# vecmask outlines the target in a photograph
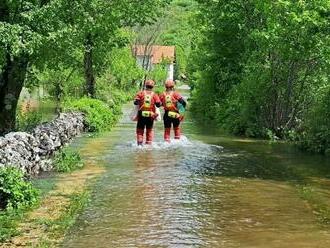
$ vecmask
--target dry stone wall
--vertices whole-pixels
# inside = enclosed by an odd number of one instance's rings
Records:
[[[9,166],[14,166],[21,169],[28,174],[33,175],[37,174],[42,171],[48,171],[52,170],[52,164],[51,159],[54,153],[70,142],[73,138],[82,133],[85,129],[84,115],[82,113],[73,112],[69,113],[62,113],[51,122],[42,124],[36,127],[31,133],[17,132],[10,133],[0,138],[0,167]]]

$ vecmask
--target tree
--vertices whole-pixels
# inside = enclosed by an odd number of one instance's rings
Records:
[[[32,61],[43,55],[37,54],[42,50],[49,39],[52,39],[52,35],[64,28],[63,18],[69,8],[69,1],[54,0],[26,1],[16,1],[0,0],[0,53],[1,57],[0,62],[0,117],[0,134],[7,133],[15,128],[16,108],[20,93],[23,87],[27,71]]]
[[[83,68],[86,81],[86,93],[95,97],[95,70],[100,73],[104,62],[102,51],[109,51],[111,47],[122,46],[128,43],[128,39],[119,32],[121,27],[152,22],[162,6],[167,5],[167,0],[149,0],[143,1],[115,0],[111,1],[103,0],[79,0],[75,1],[63,0],[36,0],[18,1],[0,0],[0,117],[0,135],[15,129],[16,110],[18,99],[24,84],[27,72],[33,65],[41,69],[47,67],[54,69],[58,66],[67,69],[71,67]]]
[[[166,25],[159,38],[159,43],[168,46],[175,46],[176,48],[175,78],[185,77],[187,73],[188,65],[188,60],[191,50],[193,43],[196,42],[196,38],[198,29],[195,28],[193,24],[194,22],[194,17],[197,11],[197,5],[196,1],[192,0],[177,0],[172,2],[171,7],[167,9]]]
[[[105,52],[116,46],[122,47],[129,43],[129,39],[119,35],[120,34],[119,30],[124,27],[143,25],[153,22],[162,9],[169,1],[155,0],[138,1],[136,0],[121,0],[105,1],[94,0],[90,1],[83,1],[81,7],[81,11],[75,14],[79,21],[84,42],[84,69],[86,84],[85,93],[91,97],[95,97],[95,77],[94,69],[101,66],[104,60],[100,57],[96,58],[95,54],[100,54],[100,51]]]
[[[328,1],[322,0],[317,0],[305,2],[297,1],[269,1],[251,0],[247,1],[235,0],[227,1],[220,0],[216,1],[199,1],[201,13],[198,17],[202,38],[193,53],[191,62],[192,66],[191,74],[196,75],[195,82],[197,88],[195,96],[195,110],[201,114],[205,114],[205,106],[209,106],[207,112],[218,124],[234,133],[252,136],[268,136],[282,138],[287,136],[288,131],[298,130],[309,109],[314,97],[312,93],[317,88],[328,82],[326,79],[329,74],[329,19],[330,7]]]

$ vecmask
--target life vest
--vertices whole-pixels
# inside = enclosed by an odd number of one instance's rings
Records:
[[[142,116],[145,117],[153,117],[154,115],[155,108],[154,103],[154,99],[153,101],[154,96],[154,92],[150,92],[150,93],[146,91],[143,91],[143,96],[144,94],[143,101],[143,102],[140,107],[140,111],[142,112]]]
[[[164,104],[165,110],[169,111],[173,111],[178,112],[177,105],[176,107],[177,102],[173,95],[174,92],[169,92],[171,93],[165,92],[164,95],[164,99],[165,103]]]

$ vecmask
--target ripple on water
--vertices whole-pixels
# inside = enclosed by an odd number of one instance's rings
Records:
[[[118,150],[125,150],[125,152],[140,151],[147,151],[162,150],[162,151],[174,149],[192,148],[197,149],[205,149],[212,148],[220,150],[224,148],[223,147],[216,145],[207,145],[201,142],[194,141],[194,142],[190,141],[186,136],[182,136],[180,140],[178,140],[172,139],[171,142],[158,141],[154,141],[152,145],[148,145],[138,146],[135,141],[129,141],[123,144],[119,144],[117,147]]]
[[[278,160],[274,162],[268,158],[241,150],[235,151],[218,146],[190,140],[184,137],[179,141],[175,140],[169,144],[157,140],[152,146],[137,147],[134,141],[123,141],[98,159],[107,165],[108,171],[94,188],[92,202],[78,220],[78,224],[64,242],[63,247],[171,247],[222,247],[226,248],[237,247],[275,248],[280,247],[330,247],[330,233],[320,228],[312,212],[298,196],[290,180],[298,176]]]

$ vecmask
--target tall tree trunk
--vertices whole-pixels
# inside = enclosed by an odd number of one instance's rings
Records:
[[[85,94],[90,97],[95,98],[95,79],[93,69],[93,42],[91,34],[86,35],[85,44],[84,64],[85,82],[86,80],[85,89]]]
[[[17,57],[11,58],[8,52],[7,55],[5,64],[0,75],[0,134],[2,135],[11,131],[15,129],[16,121],[16,110],[20,94],[22,90],[24,83],[26,75],[28,63],[28,57],[24,55]]]

